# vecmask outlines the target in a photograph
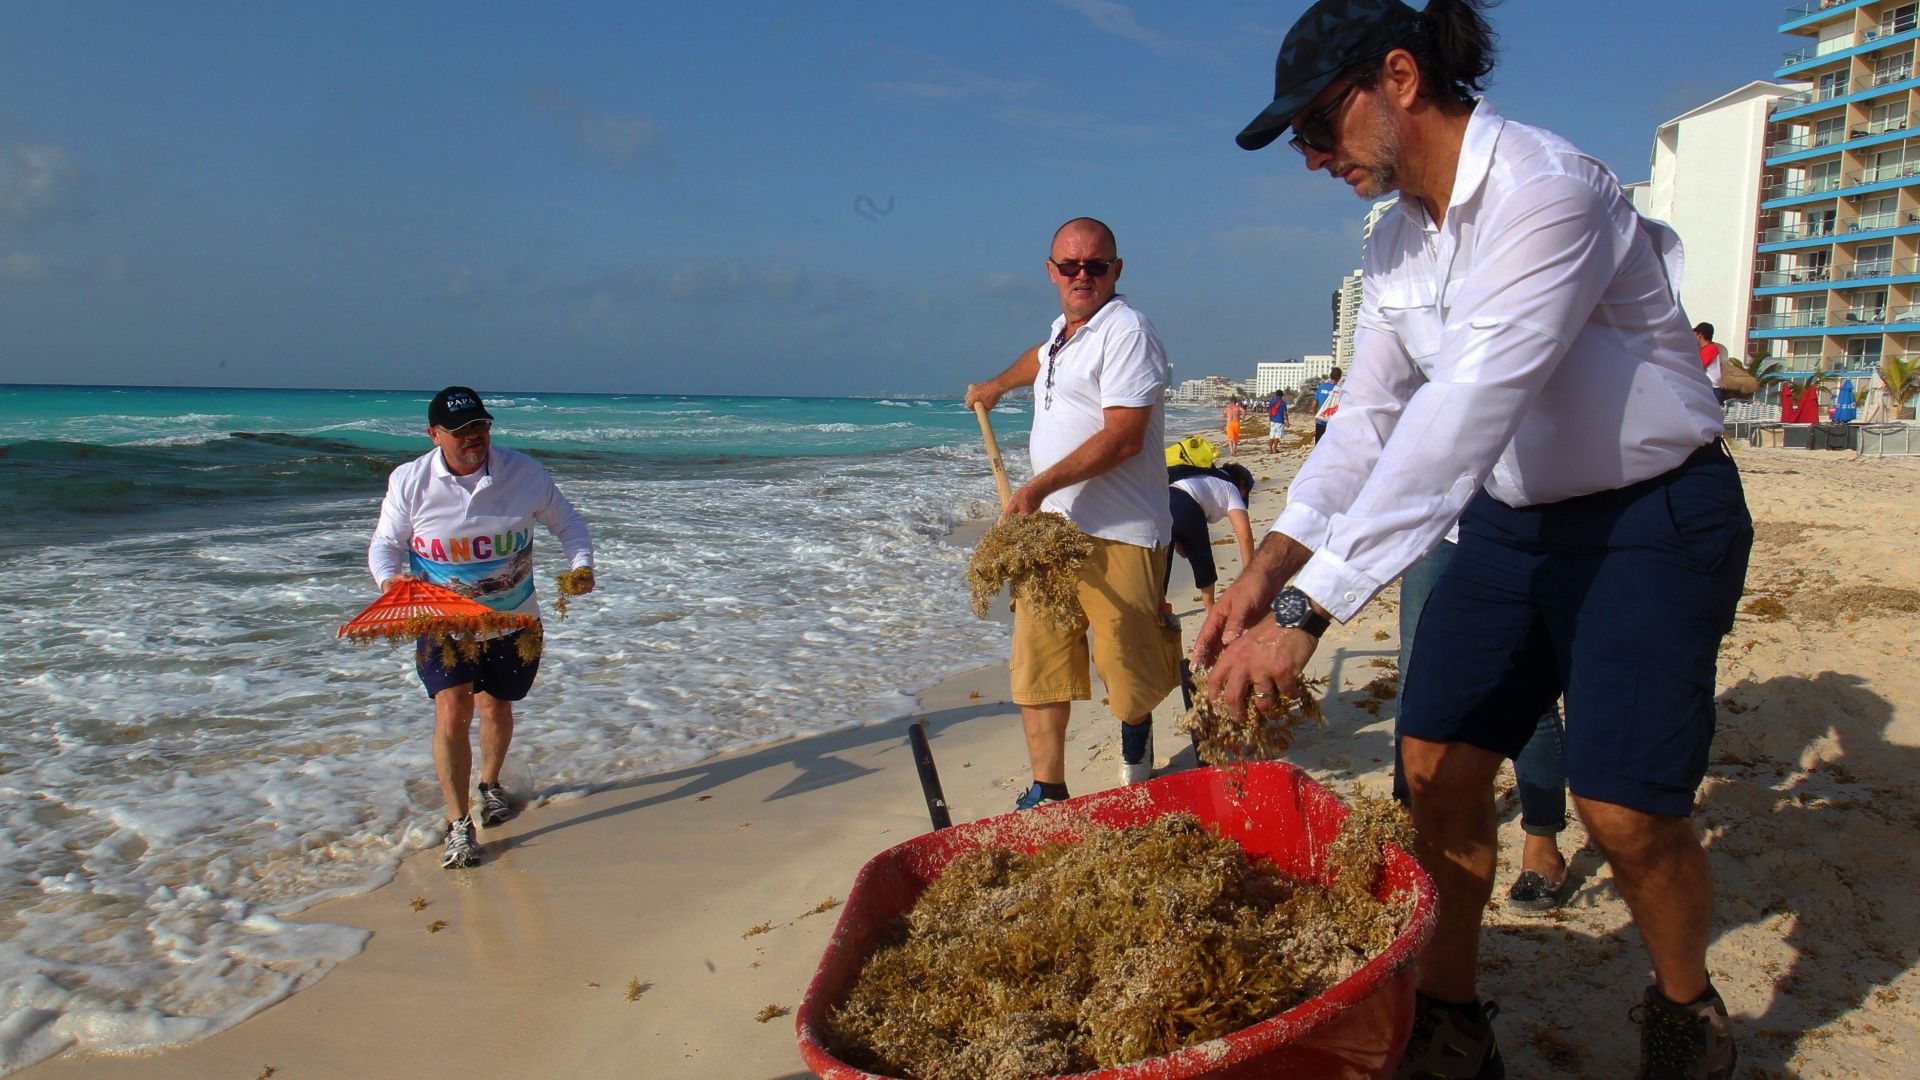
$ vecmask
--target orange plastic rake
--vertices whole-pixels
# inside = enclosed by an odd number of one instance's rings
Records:
[[[398,639],[431,635],[443,638],[522,629],[536,624],[536,616],[496,611],[446,588],[417,580],[400,580],[360,614],[338,629],[336,637],[367,641],[378,638]]]

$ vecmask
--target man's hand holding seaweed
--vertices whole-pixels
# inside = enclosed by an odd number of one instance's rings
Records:
[[[1283,699],[1299,700],[1304,694],[1301,677],[1317,646],[1319,638],[1302,630],[1277,626],[1270,609],[1274,597],[1311,556],[1311,551],[1291,538],[1277,532],[1269,534],[1241,576],[1226,590],[1200,628],[1192,658],[1193,667],[1209,669],[1208,687],[1233,715],[1243,715],[1249,699],[1262,715],[1280,717]]]

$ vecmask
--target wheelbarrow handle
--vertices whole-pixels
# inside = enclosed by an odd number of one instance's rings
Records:
[[[909,724],[909,739],[932,825],[935,831],[952,827],[952,821],[931,751],[927,733],[927,721],[923,718]]]

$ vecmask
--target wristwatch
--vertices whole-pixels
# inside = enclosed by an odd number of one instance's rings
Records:
[[[1330,620],[1314,611],[1311,599],[1302,590],[1289,586],[1281,589],[1272,602],[1271,609],[1277,624],[1282,627],[1300,629],[1318,638],[1330,627]]]

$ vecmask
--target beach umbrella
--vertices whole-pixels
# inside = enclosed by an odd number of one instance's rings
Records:
[[[1847,423],[1853,421],[1857,415],[1856,398],[1852,380],[1842,380],[1832,410],[1831,417],[1832,423]]]
[[[1792,386],[1782,384],[1780,392],[1781,414],[1780,419],[1782,423],[1794,423],[1798,415],[1795,390]]]
[[[1802,388],[1798,398],[1795,422],[1807,424],[1817,424],[1820,420],[1818,385],[1810,383]]]

